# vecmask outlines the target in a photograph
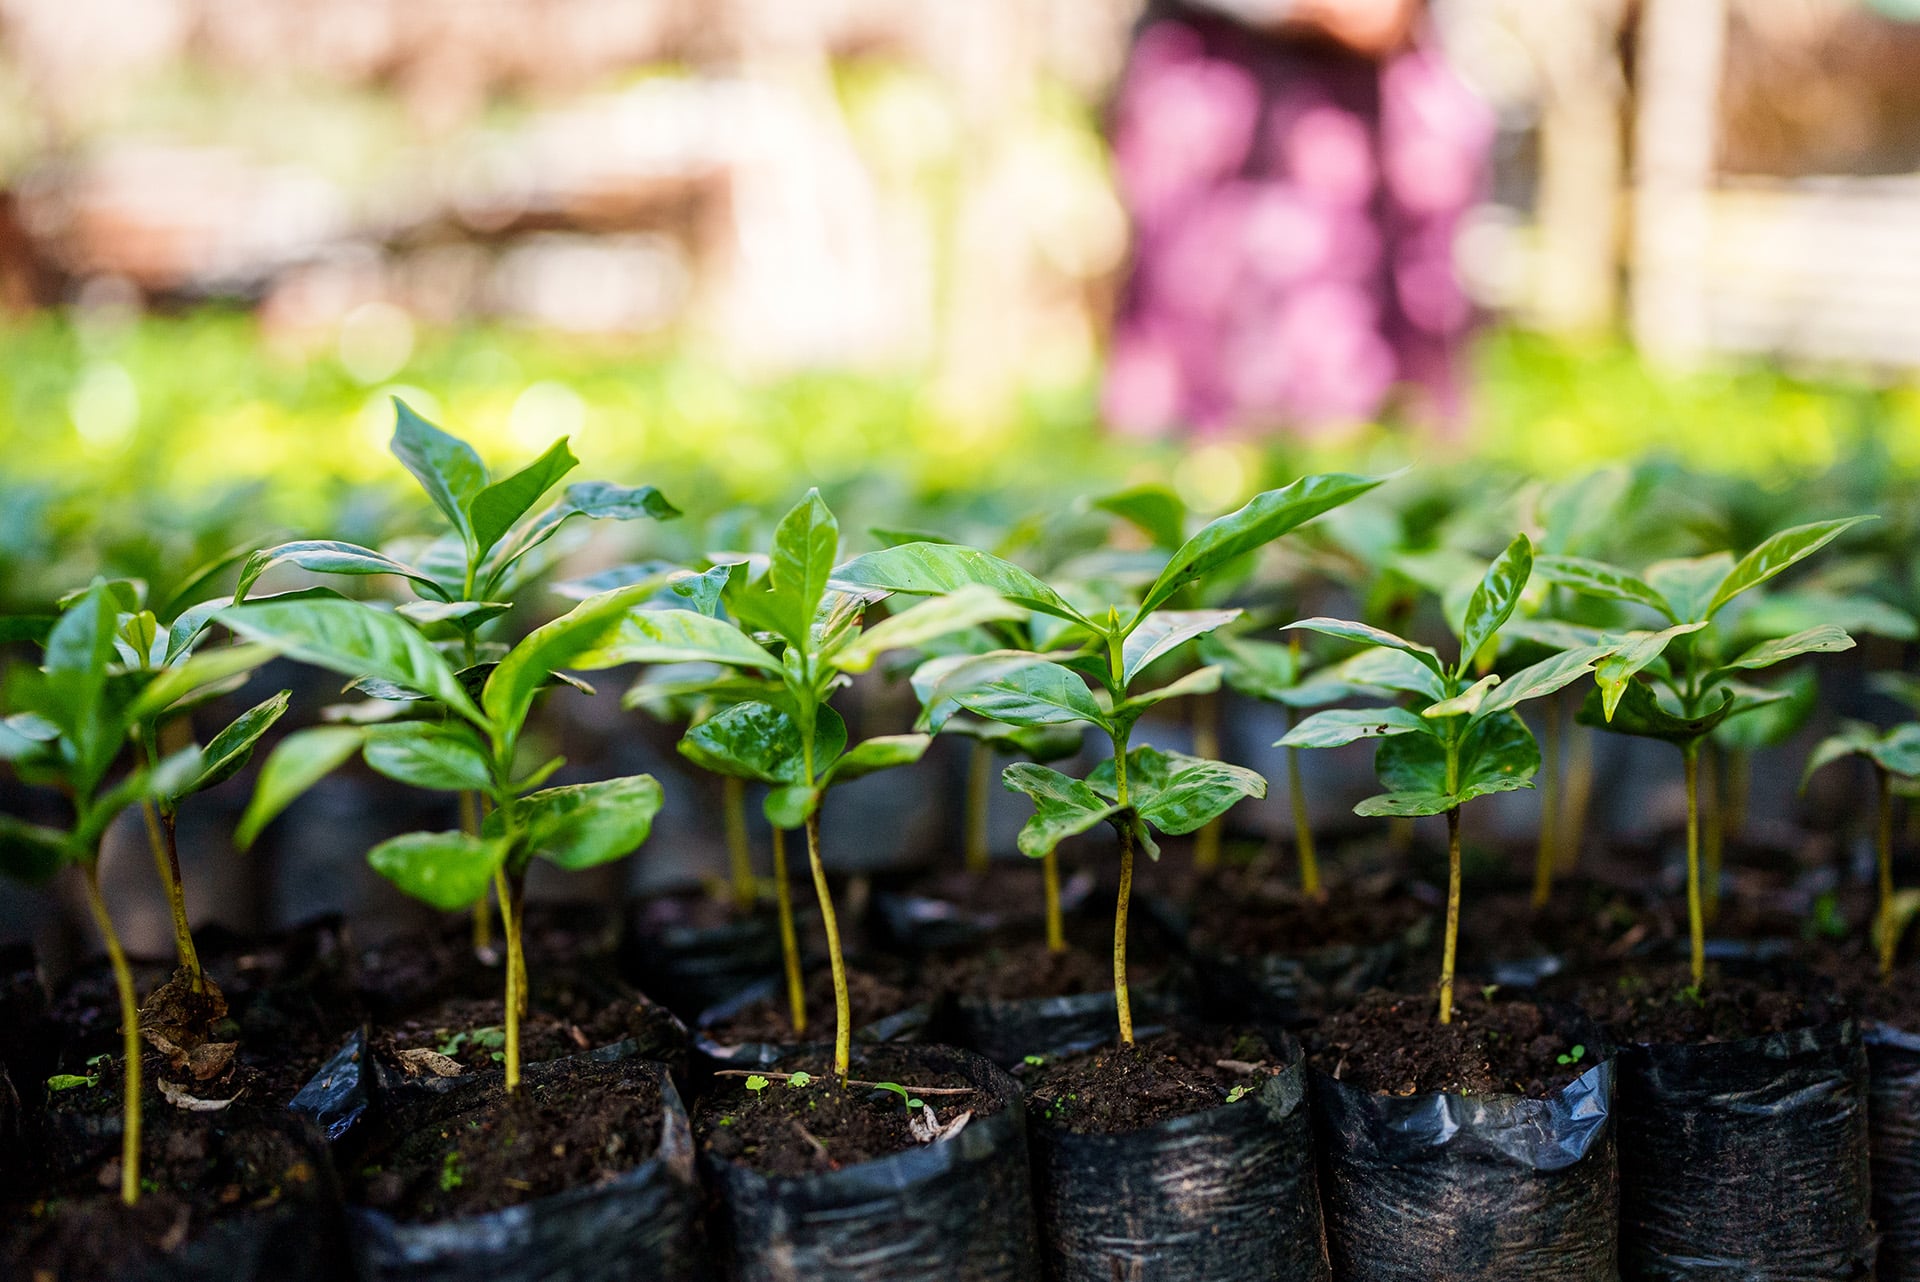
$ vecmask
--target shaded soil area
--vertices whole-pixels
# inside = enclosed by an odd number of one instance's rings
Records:
[[[1333,889],[1324,899],[1315,900],[1286,885],[1270,880],[1242,883],[1228,892],[1215,893],[1194,906],[1191,934],[1192,946],[1235,956],[1293,955],[1336,944],[1373,945],[1399,939],[1434,912],[1419,898],[1392,887],[1375,884]]]
[[[1134,1046],[1107,1047],[1039,1066],[1024,1066],[1021,1071],[1035,1121],[1077,1133],[1108,1134],[1140,1129],[1169,1119],[1206,1111],[1231,1101],[1236,1090],[1253,1090],[1285,1067],[1278,1053],[1257,1034],[1218,1033],[1200,1038],[1171,1032],[1138,1041]]]
[[[839,1085],[833,1078],[830,1054],[808,1054],[780,1062],[781,1073],[806,1072],[812,1077],[803,1088],[770,1077],[761,1089],[749,1090],[746,1077],[721,1074],[695,1114],[695,1141],[705,1151],[723,1159],[742,1162],[763,1174],[792,1177],[833,1171],[860,1162],[886,1157],[922,1144],[909,1123],[923,1112],[909,1109],[899,1093],[870,1085]],[[978,1118],[997,1114],[1004,1105],[989,1092],[977,1090],[962,1072],[927,1067],[904,1049],[879,1046],[864,1049],[852,1078],[857,1081],[892,1081],[911,1090],[962,1090],[964,1094],[917,1094],[944,1127],[966,1111]]]
[[[527,1011],[520,1023],[521,1063],[533,1064],[607,1046],[629,1037],[638,1041],[643,1057],[671,1063],[685,1061],[685,1032],[671,1013],[634,993],[612,989],[602,982],[555,976],[544,982],[536,978]],[[497,1068],[504,1059],[504,993],[490,997],[451,997],[420,1013],[395,1021],[375,1031],[373,1049],[393,1065],[413,1075],[432,1071],[415,1056],[411,1065],[401,1051],[425,1049],[447,1057],[467,1071]]]
[[[1861,1017],[1906,1032],[1920,1034],[1920,970],[1910,963],[1898,967],[1885,978],[1880,974],[1876,957],[1858,946],[1850,948],[1843,945],[1816,950],[1809,957],[1809,964],[1834,985],[1835,992]]]
[[[848,966],[846,974],[851,1024],[855,1030],[900,1012],[924,1000],[924,994],[915,991],[900,968],[885,965],[875,968]],[[722,1047],[759,1043],[779,1045],[794,1043],[802,1036],[794,1031],[784,980],[772,996],[749,1004],[731,1017],[703,1026],[701,1032]],[[835,999],[830,968],[818,968],[805,978],[805,1007],[808,1020],[805,1036],[832,1038],[835,1015]]]
[[[1367,1090],[1400,1096],[1438,1092],[1466,1095],[1516,1094],[1540,1099],[1562,1088],[1592,1066],[1603,1053],[1548,1009],[1526,1001],[1485,1001],[1476,994],[1457,994],[1450,1024],[1439,1024],[1435,998],[1372,994],[1349,1010],[1338,1012],[1304,1035],[1311,1064],[1332,1077]]]
[[[1848,1008],[1832,992],[1831,985],[1799,967],[1788,965],[1738,970],[1709,963],[1704,983],[1695,988],[1686,962],[1637,967],[1604,977],[1588,977],[1575,988],[1579,1005],[1620,1043],[1687,1044],[1734,1041],[1826,1023],[1845,1016]]]
[[[570,1061],[529,1073],[514,1096],[505,1095],[497,1078],[464,1089],[462,1110],[437,1122],[412,1127],[347,1174],[349,1198],[405,1221],[418,1222],[490,1212],[569,1189],[588,1187],[633,1169],[657,1152],[662,1124],[662,1099],[657,1079],[628,1065]]]
[[[1465,966],[1551,954],[1576,964],[1584,960],[1623,956],[1647,939],[1664,937],[1662,914],[1648,909],[1639,896],[1592,881],[1557,882],[1546,905],[1535,908],[1530,890],[1476,894],[1471,886],[1463,891],[1460,939],[1460,965]],[[1438,958],[1438,930],[1433,947],[1426,950]]]
[[[1066,952],[1050,952],[1042,940],[983,949],[967,956],[948,959],[927,966],[926,983],[931,990],[962,997],[1015,1001],[1109,991],[1113,986],[1113,962],[1111,954],[1071,943]],[[1161,976],[1164,966],[1135,960],[1135,950],[1129,949],[1128,984],[1146,986]]]

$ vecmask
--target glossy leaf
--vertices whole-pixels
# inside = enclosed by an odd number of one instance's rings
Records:
[[[367,765],[382,775],[402,783],[429,790],[486,792],[493,782],[488,755],[474,731],[463,724],[410,721],[373,727],[367,732],[363,755]]]
[[[238,635],[264,643],[293,658],[355,678],[370,676],[389,681],[430,696],[462,716],[480,722],[482,714],[460,683],[453,669],[416,628],[388,614],[359,603],[342,600],[312,600],[254,603],[222,610],[217,618]]]
[[[1829,543],[1847,529],[1875,518],[1867,515],[1834,520],[1814,522],[1794,527],[1771,536],[1743,557],[1716,587],[1702,617],[1709,618],[1735,596],[1770,579]]]
[[[512,609],[510,602],[468,601],[443,602],[437,601],[412,601],[395,606],[395,613],[421,626],[445,622],[459,622],[471,629]]]
[[[504,864],[509,847],[505,838],[482,838],[455,831],[410,833],[379,843],[367,855],[369,865],[408,895],[446,912],[468,907],[485,895],[496,871]]]
[[[984,587],[969,584],[949,594],[921,601],[865,630],[829,658],[834,667],[850,673],[866,672],[880,655],[889,650],[917,648],[945,635],[986,623],[1025,617],[1026,612]]]
[[[260,738],[286,711],[290,698],[290,691],[281,691],[243,713],[217,734],[204,748],[202,766],[199,774],[170,796],[171,800],[207,790],[232,777],[246,764]]]
[[[473,528],[468,514],[470,505],[488,483],[487,469],[470,445],[438,428],[395,397],[396,425],[389,449],[413,475],[471,549],[474,545]]]
[[[472,497],[467,509],[474,540],[475,558],[485,555],[539,500],[542,495],[579,463],[570,450],[566,437],[556,441],[538,458],[519,471],[486,486]]]
[[[251,846],[263,828],[313,785],[361,749],[367,737],[367,729],[359,726],[322,726],[293,733],[280,742],[268,756],[260,772],[253,795],[235,831],[235,844],[244,850]]]
[[[648,593],[646,586],[636,585],[593,597],[558,618],[538,628],[510,649],[487,679],[480,700],[497,733],[517,734],[535,696],[563,667],[587,668],[612,666],[621,660],[607,660],[600,652],[634,618],[634,608]]]
[[[1087,783],[1044,766],[1024,761],[1008,766],[1001,776],[1006,788],[1024,793],[1035,803],[1035,812],[1027,821],[1016,839],[1019,850],[1030,858],[1042,858],[1068,837],[1085,832],[1120,812],[1120,806],[1095,792]]]
[[[1337,637],[1364,642],[1368,645],[1392,649],[1409,655],[1439,677],[1444,677],[1446,669],[1437,652],[1431,648],[1361,622],[1314,616],[1285,625],[1281,630],[1306,630]]]
[[[1192,670],[1166,685],[1132,696],[1115,707],[1110,719],[1117,724],[1130,724],[1151,707],[1170,699],[1215,693],[1221,685],[1222,674],[1218,667],[1210,666]]]
[[[729,623],[692,610],[632,610],[592,655],[591,663],[584,661],[579,666],[597,668],[633,662],[652,664],[706,662],[776,674],[782,672],[780,661]]]
[[[1476,713],[1493,689],[1501,680],[1498,674],[1490,673],[1456,695],[1436,702],[1421,711],[1423,719],[1438,720]]]
[[[1734,564],[1731,553],[1717,552],[1701,557],[1666,560],[1647,567],[1642,577],[1669,603],[1670,617],[1683,622],[1709,619],[1709,609],[1715,590],[1726,578]]]
[[[1583,724],[1606,728],[1622,733],[1665,740],[1681,746],[1710,732],[1736,710],[1734,692],[1725,688],[1706,710],[1696,715],[1688,715],[1664,705],[1652,687],[1643,682],[1633,681],[1626,684],[1616,707],[1609,718],[1602,701],[1600,690],[1591,691],[1576,718]]]
[[[313,573],[336,574],[355,576],[390,575],[406,579],[431,598],[444,601],[449,594],[435,579],[416,568],[372,549],[348,543],[326,540],[302,540],[283,544],[255,552],[248,557],[239,576],[233,598],[235,604],[243,602],[256,581],[269,570],[280,565],[289,564]]]
[[[803,739],[796,723],[785,713],[765,703],[747,702],[728,707],[692,727],[678,743],[679,752],[706,771],[778,785],[803,783],[806,776]],[[844,743],[844,725],[834,718],[840,726],[838,745],[829,740],[818,745],[837,755]]]
[[[919,595],[931,595],[952,592],[971,583],[987,587],[1006,600],[1029,609],[1097,630],[1091,622],[1052,588],[1020,567],[978,549],[948,544],[911,543],[859,556],[836,569],[834,578],[847,583]]]
[[[1362,709],[1336,709],[1318,712],[1302,720],[1274,745],[1278,747],[1301,748],[1331,748],[1370,738],[1384,738],[1411,732],[1434,733],[1434,728],[1406,709],[1389,707]]]
[[[833,760],[827,768],[821,783],[822,787],[843,783],[883,770],[914,763],[920,760],[932,740],[925,734],[897,734],[870,738],[855,745]]]
[[[1598,645],[1564,651],[1513,673],[1490,692],[1473,714],[1477,718],[1491,717],[1516,708],[1520,703],[1552,694],[1595,670],[1595,665],[1613,653],[1612,646]]]
[[[1462,624],[1460,665],[1463,671],[1487,642],[1495,635],[1513,613],[1532,573],[1533,563],[1532,546],[1526,535],[1518,535],[1489,567],[1469,599]]]
[[[1020,652],[996,652],[968,658],[957,664],[923,696],[925,707],[918,728],[937,731],[947,715],[960,708],[1009,725],[1032,726],[1084,721],[1098,725],[1105,723],[1105,715],[1079,674],[1049,660]]]
[[[1655,632],[1634,631],[1609,639],[1614,645],[1613,652],[1595,663],[1595,675],[1604,716],[1610,720],[1627,688],[1635,676],[1663,655],[1670,643],[1677,637],[1694,633],[1707,626],[1703,621],[1692,621]]]
[[[822,793],[820,789],[801,784],[792,784],[770,789],[763,805],[764,814],[772,826],[786,830],[798,829],[817,810]]]
[[[253,671],[274,656],[275,648],[267,643],[213,647],[193,655],[184,661],[162,671],[141,690],[128,709],[128,716],[135,721],[151,720],[205,688],[224,684],[234,677]]]
[[[1763,669],[1803,654],[1840,652],[1854,648],[1855,642],[1843,629],[1831,624],[1823,624],[1787,637],[1764,641],[1752,647],[1725,665],[1725,669]]]
[[[1306,476],[1287,486],[1258,494],[1241,508],[1207,524],[1176,551],[1144,597],[1135,617],[1136,624],[1164,604],[1183,586],[1206,575],[1235,558],[1263,546],[1318,515],[1349,502],[1382,483],[1382,479],[1340,474]]]
[[[1123,647],[1123,687],[1155,660],[1193,639],[1208,634],[1238,618],[1243,612],[1238,609],[1221,610],[1161,610],[1146,616],[1127,637]]]
[[[1252,770],[1222,762],[1142,746],[1128,752],[1130,808],[1144,821],[1167,835],[1184,835],[1206,825],[1242,799],[1265,797],[1267,788],[1264,778]],[[1110,760],[1097,769],[1087,782],[1104,796],[1113,779]]]
[[[1640,577],[1602,562],[1569,556],[1542,556],[1535,560],[1534,573],[1545,582],[1562,586],[1580,594],[1645,606],[1677,622],[1667,599]]]
[[[1384,646],[1374,646],[1360,651],[1309,680],[1325,680],[1333,686],[1360,687],[1363,691],[1388,690],[1414,694],[1432,703],[1445,697],[1445,686],[1438,674],[1417,656],[1406,651]]]
[[[775,530],[768,573],[769,607],[776,631],[792,645],[805,645],[818,608],[826,594],[838,548],[839,536],[838,523],[816,489],[812,491],[784,516]]]
[[[652,776],[644,774],[536,791],[516,801],[515,809],[527,832],[523,842],[530,853],[566,870],[582,870],[625,857],[645,842],[664,799],[661,788]]]
[[[1291,692],[1301,679],[1301,664],[1295,647],[1286,644],[1215,632],[1201,638],[1196,651],[1202,663],[1220,667],[1223,681],[1238,693],[1261,700],[1278,701]]]
[[[1184,540],[1187,515],[1186,505],[1173,490],[1163,485],[1145,484],[1128,488],[1093,500],[1092,507],[1117,516],[1131,523],[1151,540],[1154,546],[1169,552],[1179,547]]]

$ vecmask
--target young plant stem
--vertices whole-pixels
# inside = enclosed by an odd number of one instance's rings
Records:
[[[1191,719],[1195,755],[1208,760],[1218,759],[1221,754],[1219,728],[1219,697],[1217,693],[1202,694],[1193,701]],[[1194,862],[1195,870],[1206,875],[1215,872],[1219,867],[1224,820],[1223,816],[1214,819],[1202,827],[1195,836]]]
[[[1580,848],[1591,797],[1594,776],[1593,755],[1594,734],[1576,725],[1569,729],[1570,748],[1567,754],[1566,784],[1562,791],[1562,810],[1555,827],[1559,846],[1556,858],[1556,872],[1563,876],[1572,874],[1578,868]]]
[[[133,977],[117,933],[110,918],[99,883],[97,864],[90,862],[82,866],[90,910],[108,952],[120,1004],[123,1039],[123,1133],[121,1179],[121,1199],[129,1207],[138,1203],[140,1188],[142,1047]]]
[[[723,815],[729,860],[729,878],[734,909],[743,914],[750,913],[755,906],[757,895],[751,864],[751,853],[745,810],[745,784],[741,778],[722,775]]]
[[[970,749],[964,821],[964,848],[965,866],[970,875],[983,876],[989,871],[990,855],[988,824],[993,758],[993,749],[987,741],[975,739]]]
[[[1535,874],[1531,905],[1535,912],[1545,909],[1550,899],[1559,843],[1556,827],[1559,816],[1562,724],[1560,701],[1554,697],[1545,701],[1542,743],[1542,765],[1537,775],[1540,798],[1540,811],[1535,864]]]
[[[1703,848],[1702,903],[1703,921],[1710,926],[1716,921],[1720,910],[1725,816],[1720,787],[1719,751],[1709,740],[1702,761],[1702,788],[1706,809],[1702,834]]]
[[[844,1086],[850,1071],[850,1006],[845,967],[835,913],[819,846],[819,822],[817,810],[807,816],[805,827],[809,861],[827,942],[835,1002],[835,1033],[834,1070],[836,1076]]]
[[[1113,971],[1117,1014],[1121,1043],[1130,1047],[1135,1041],[1127,979],[1128,923],[1134,864],[1134,816],[1127,812],[1130,802],[1127,769],[1127,738],[1125,734],[1111,735],[1113,745],[1116,781],[1116,800],[1122,811],[1122,824],[1120,832],[1121,858],[1113,940]],[[1117,672],[1119,663],[1116,650],[1114,665]]]
[[[1439,997],[1439,1022],[1443,1025],[1451,1023],[1461,892],[1461,851],[1459,834],[1460,812],[1457,806],[1447,811],[1449,863],[1447,908]]]
[[[1289,747],[1286,751],[1289,795],[1303,894],[1317,900],[1323,898],[1324,894],[1302,778],[1298,749]],[[1290,730],[1299,724],[1299,709],[1288,706],[1287,719]]]
[[[483,960],[491,960],[493,953],[491,909],[488,896],[484,893],[473,906],[471,944],[474,954]],[[462,790],[458,795],[460,830],[468,836],[479,836],[481,829],[478,793]]]
[[[806,1032],[807,1018],[804,981],[793,914],[792,900],[786,854],[784,830],[774,827],[771,836],[771,844],[774,873],[777,921],[793,1031],[797,1035]]]
[[[1892,845],[1892,808],[1889,772],[1875,763],[1874,768],[1876,787],[1876,846],[1879,898],[1877,934],[1879,970],[1883,978],[1891,975],[1894,967],[1897,945],[1893,913]]]
[[[518,1090],[520,1083],[520,1023],[527,1001],[521,926],[521,901],[524,884],[501,869],[496,871],[494,881],[499,901],[507,949],[506,992],[504,1005],[505,1053],[505,1089],[509,1094]]]
[[[1688,905],[1691,973],[1694,986],[1698,987],[1704,981],[1704,920],[1701,890],[1698,757],[1699,743],[1697,739],[1688,742],[1683,746],[1687,808],[1686,832]]]
[[[176,946],[177,964],[188,973],[191,991],[197,994],[205,992],[205,979],[191,931],[184,895],[184,884],[180,869],[174,816],[151,802],[142,802],[140,808],[157,870],[165,890],[171,914]]]
[[[1043,859],[1043,882],[1044,892],[1046,945],[1049,952],[1055,954],[1064,953],[1067,949],[1061,903],[1057,851],[1049,850]]]

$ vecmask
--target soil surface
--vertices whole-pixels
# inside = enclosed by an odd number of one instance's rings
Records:
[[[1167,1120],[1208,1110],[1226,1104],[1236,1089],[1255,1089],[1286,1066],[1280,1056],[1259,1035],[1223,1033],[1197,1038],[1171,1032],[1138,1041],[1133,1047],[1107,1047],[1021,1071],[1036,1122],[1081,1134],[1112,1134],[1140,1129]]]
[[[701,1028],[702,1033],[721,1047],[758,1043],[786,1046],[800,1039],[793,1029],[784,979],[774,995],[748,1005],[730,1018]],[[899,1013],[925,999],[913,991],[898,968],[884,966],[878,970],[849,966],[846,973],[852,1029],[857,1029]],[[808,1017],[807,1036],[832,1036],[835,1007],[831,970],[819,967],[806,978],[805,1001]]]
[[[944,1127],[967,1111],[977,1119],[1000,1112],[1004,1102],[977,1088],[961,1072],[928,1068],[907,1049],[881,1045],[863,1049],[848,1086],[843,1088],[833,1079],[830,1053],[801,1055],[779,1063],[781,1073],[808,1072],[812,1079],[802,1088],[769,1077],[764,1088],[749,1090],[746,1076],[720,1075],[695,1114],[696,1143],[715,1157],[743,1163],[766,1175],[794,1177],[823,1173],[908,1150],[921,1144],[910,1128],[911,1117],[925,1118],[921,1110],[910,1111],[898,1093],[852,1081],[891,1081],[909,1088],[967,1089],[965,1094],[927,1094],[919,1097]]]
[[[1374,884],[1334,889],[1322,900],[1313,899],[1286,885],[1270,880],[1242,885],[1231,893],[1212,894],[1194,907],[1191,943],[1232,956],[1294,955],[1337,944],[1372,945],[1396,940],[1434,912],[1432,908],[1412,895]]]
[[[1011,1001],[1070,996],[1113,989],[1113,962],[1110,954],[1071,944],[1065,952],[1050,952],[1042,939],[1021,944],[985,948],[970,955],[942,960],[927,967],[926,982],[929,989],[962,997]],[[1162,967],[1137,962],[1129,949],[1128,984],[1146,986],[1159,977]]]
[[[1332,1016],[1304,1035],[1311,1064],[1328,1075],[1362,1089],[1397,1096],[1441,1092],[1463,1095],[1516,1094],[1540,1099],[1566,1086],[1595,1063],[1600,1049],[1577,1040],[1550,1011],[1530,1002],[1508,1000],[1484,1001],[1477,993],[1457,994],[1450,1024],[1439,1024],[1435,998],[1373,994],[1354,1007]]]
[[[316,1168],[314,1156],[288,1130],[240,1114],[189,1114],[171,1110],[147,1116],[141,1167],[143,1194],[136,1207],[124,1207],[119,1198],[120,1159],[117,1141],[111,1155],[30,1203],[0,1209],[0,1275],[25,1279],[100,1279],[136,1273],[142,1262],[166,1255],[225,1217],[269,1208],[286,1201],[319,1201],[324,1195],[324,1173]]]
[[[1705,982],[1696,989],[1686,962],[1641,967],[1610,977],[1589,978],[1577,989],[1579,1005],[1621,1043],[1688,1044],[1734,1041],[1821,1024],[1843,1017],[1848,1011],[1826,982],[1796,966],[1769,967],[1749,973],[1709,963]]]
[[[632,1064],[571,1061],[528,1073],[515,1096],[505,1096],[497,1079],[469,1088],[477,1093],[474,1105],[442,1121],[410,1130],[348,1174],[348,1198],[409,1223],[486,1213],[570,1189],[588,1187],[633,1169],[657,1152],[662,1124],[662,1097],[654,1075],[635,1072]]]
[[[1876,959],[1859,944],[1849,948],[1843,944],[1820,950],[1809,958],[1809,964],[1833,983],[1836,992],[1862,1019],[1871,1020],[1904,1032],[1920,1034],[1920,972],[1911,964],[1896,967],[1892,974],[1882,978]]]
[[[522,1064],[541,1063],[635,1038],[644,1057],[672,1062],[685,1054],[685,1036],[677,1021],[664,1009],[632,993],[612,990],[594,982],[574,982],[561,975],[544,981],[536,976],[527,1012],[520,1022],[520,1050]],[[465,1070],[494,1069],[504,1061],[504,994],[482,998],[452,997],[417,1015],[395,1021],[375,1032],[373,1049],[404,1072],[408,1058],[401,1051],[424,1049],[449,1058]],[[413,1073],[432,1070],[414,1057]]]
[[[1536,909],[1529,890],[1476,895],[1470,886],[1463,895],[1460,941],[1462,967],[1550,954],[1576,964],[1586,960],[1623,956],[1645,939],[1663,937],[1662,913],[1651,911],[1633,895],[1593,882],[1567,880],[1554,885],[1548,904]],[[1438,930],[1433,947],[1427,950],[1438,957]]]

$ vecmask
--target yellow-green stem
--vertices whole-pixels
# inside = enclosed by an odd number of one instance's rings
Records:
[[[139,1199],[142,1108],[142,1047],[133,977],[117,933],[110,918],[99,883],[96,864],[90,863],[82,866],[90,910],[107,949],[120,1004],[123,1039],[123,1133],[121,1179],[121,1198],[126,1205],[133,1206]]]
[[[1724,830],[1724,809],[1721,801],[1717,750],[1709,743],[1701,761],[1702,787],[1706,812],[1703,825],[1702,915],[1704,924],[1710,925],[1716,921],[1720,909]]]
[[[1559,850],[1557,828],[1559,805],[1561,722],[1559,699],[1546,700],[1542,742],[1542,765],[1537,776],[1540,799],[1540,812],[1536,851],[1534,884],[1531,905],[1536,912],[1546,907],[1551,897],[1554,872]]]
[[[161,811],[151,802],[143,802],[140,807],[158,873],[165,889],[172,919],[178,965],[189,973],[191,992],[205,992],[204,976],[190,928],[178,855],[177,840],[173,817]]]
[[[507,949],[506,992],[504,1007],[505,1047],[505,1090],[511,1094],[520,1086],[520,1023],[527,1001],[521,926],[521,888],[502,869],[495,872],[495,888],[498,896]]]
[[[491,908],[488,895],[483,893],[474,905],[472,911],[471,945],[476,956],[488,961],[493,953]],[[478,795],[471,791],[462,791],[458,795],[460,829],[468,836],[479,836],[481,829]]]
[[[1050,850],[1043,858],[1043,873],[1046,943],[1049,952],[1056,954],[1064,953],[1067,948],[1061,904],[1057,852]]]
[[[1879,969],[1883,977],[1891,974],[1894,968],[1897,946],[1893,915],[1892,844],[1892,807],[1888,772],[1875,763],[1877,812],[1876,837],[1879,892],[1878,929]]]
[[[1461,892],[1461,853],[1459,833],[1460,813],[1456,806],[1446,812],[1448,831],[1449,860],[1448,896],[1439,997],[1439,1022],[1444,1025],[1451,1023]]]
[[[1698,740],[1686,744],[1684,749],[1687,818],[1686,822],[1687,882],[1691,975],[1696,988],[1704,981],[1705,968],[1704,945],[1705,932],[1701,888],[1699,807],[1698,784]]]
[[[819,820],[817,811],[806,818],[806,833],[809,861],[827,943],[835,1001],[835,1032],[834,1073],[844,1087],[850,1071],[850,1008],[844,959],[842,954],[835,912],[819,847]]]
[[[1324,894],[1300,767],[1299,750],[1289,746],[1286,757],[1290,803],[1303,893],[1314,899],[1323,898]],[[1298,725],[1299,710],[1290,706],[1286,709],[1289,730]]]
[[[729,860],[729,877],[734,908],[743,914],[751,912],[755,906],[757,895],[751,864],[751,853],[745,806],[745,785],[743,780],[732,776],[722,776],[723,815]]]
[[[964,857],[967,871],[977,876],[986,875],[990,865],[990,851],[988,826],[993,757],[993,748],[985,740],[974,740],[970,753],[964,822]]]
[[[1576,872],[1592,791],[1594,772],[1592,751],[1595,734],[1584,728],[1575,726],[1569,729],[1570,746],[1567,756],[1566,784],[1562,790],[1563,806],[1556,828],[1560,849],[1556,860],[1558,873],[1563,876]]]
[[[797,1035],[805,1032],[807,1025],[804,982],[795,926],[785,845],[785,831],[777,827],[772,830],[772,851],[778,928],[793,1032]]]
[[[1199,696],[1193,702],[1191,711],[1195,756],[1215,761],[1221,754],[1219,732],[1219,697],[1216,692]],[[1207,823],[1196,834],[1194,856],[1195,869],[1202,873],[1211,873],[1217,870],[1220,860],[1224,815]]]
[[[1135,1041],[1127,979],[1127,933],[1134,860],[1134,840],[1130,819],[1121,831],[1121,860],[1113,942],[1113,968],[1116,1004],[1121,1044],[1131,1047]]]

